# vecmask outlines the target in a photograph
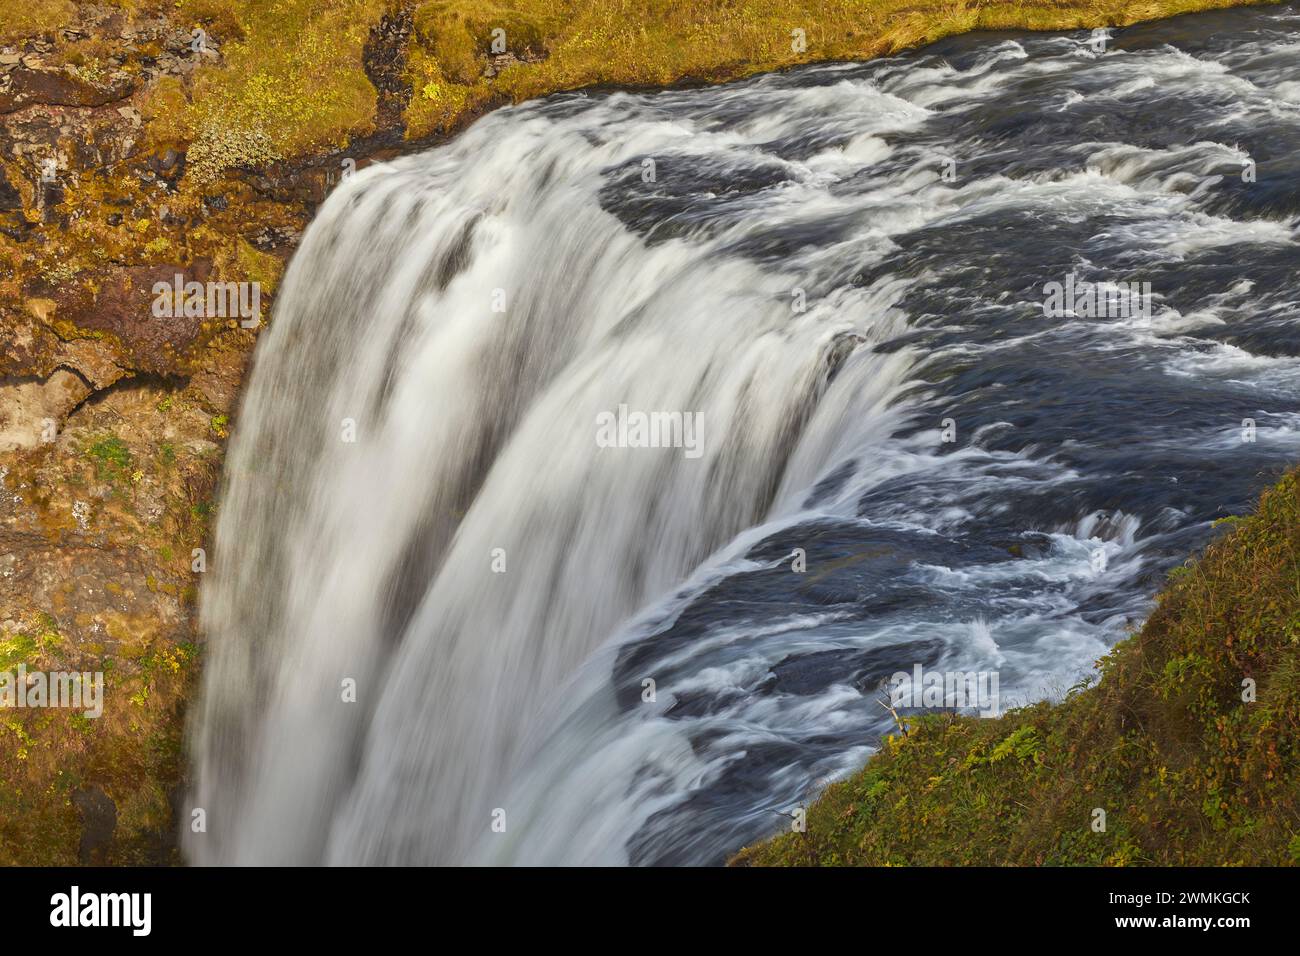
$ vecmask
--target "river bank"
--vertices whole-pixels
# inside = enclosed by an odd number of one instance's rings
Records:
[[[857,866],[936,865],[1276,866],[1300,864],[1299,798],[1300,653],[1300,476],[1293,472],[1265,494],[1254,514],[1234,523],[1202,557],[1177,570],[1145,625],[1098,663],[1096,676],[1071,689],[1061,703],[1039,703],[993,720],[945,714],[906,720],[859,773],[830,787],[807,809],[806,828],[740,852],[732,865]]]

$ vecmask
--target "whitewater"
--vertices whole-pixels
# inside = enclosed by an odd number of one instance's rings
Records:
[[[206,810],[207,832],[183,834],[194,864],[712,864],[791,823],[787,814],[863,763],[892,724],[878,688],[896,670],[996,671],[1004,708],[1063,694],[1142,619],[1166,574],[1300,454],[1300,9],[1289,5],[1164,21],[1094,38],[1090,33],[973,35],[868,64],[820,64],[713,88],[563,94],[492,113],[443,146],[358,171],[332,193],[303,237],[274,303],[230,445],[212,559],[200,600],[206,659],[201,700],[191,715],[192,805]],[[1045,285],[1149,282],[1150,308],[1115,316],[1044,310]],[[698,449],[597,439],[601,422],[626,411],[699,416]]]

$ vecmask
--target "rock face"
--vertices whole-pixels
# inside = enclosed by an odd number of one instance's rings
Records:
[[[13,112],[29,105],[77,107],[95,107],[122,100],[130,95],[133,85],[130,76],[124,73],[115,73],[104,82],[97,83],[86,80],[69,70],[46,68],[39,56],[29,55],[7,71],[0,85],[0,114]]]
[[[59,421],[63,421],[91,392],[91,386],[76,373],[65,368],[59,368],[43,381],[37,380],[10,384],[0,395],[0,452],[35,448],[44,440],[52,440]]]
[[[151,133],[151,98],[166,81],[183,81],[200,65],[189,54],[190,32],[155,16],[133,21],[112,7],[81,4],[77,21],[58,32],[0,38],[0,671],[103,673],[104,715],[94,720],[75,710],[5,711],[0,727],[0,864],[176,863],[173,810],[181,778],[184,703],[198,657],[193,612],[223,444],[255,330],[231,315],[155,314],[155,284],[257,282],[268,306],[280,268],[310,211],[303,205],[261,203],[236,181],[215,188],[214,202],[184,187],[184,143]],[[272,225],[275,241],[253,244]]]
[[[67,710],[5,712],[0,723],[0,864],[176,863],[176,814],[182,814],[184,712],[200,657],[194,612],[199,585],[212,560],[206,549],[222,458],[248,358],[273,306],[275,283],[313,211],[337,181],[345,142],[303,143],[286,162],[275,149],[247,151],[236,134],[234,155],[214,154],[197,100],[221,101],[225,45],[242,37],[242,21],[221,8],[258,15],[249,4],[219,4],[200,26],[181,21],[173,5],[134,5],[131,13],[109,4],[69,4],[65,19],[10,33],[0,16],[0,674],[44,670],[104,674],[104,714],[95,720]],[[412,24],[409,10],[374,19],[369,38],[356,44],[356,79],[369,93],[374,113],[348,154],[357,166],[401,149],[411,90],[404,71]],[[188,291],[159,300],[161,287]]]
[[[118,355],[127,370],[158,375],[172,375],[193,370],[195,351],[206,322],[200,317],[183,315],[154,315],[155,285],[170,286],[195,282],[206,284],[213,274],[211,260],[201,259],[186,265],[150,265],[117,267],[90,274],[80,286],[54,290],[56,314],[64,321],[92,334],[111,336],[120,348]]]

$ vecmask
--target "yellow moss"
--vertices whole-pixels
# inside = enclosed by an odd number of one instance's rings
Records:
[[[414,48],[408,61],[407,77],[412,86],[414,93],[405,117],[412,136],[430,132],[449,128],[462,114],[471,95],[471,89],[453,82],[443,74],[439,61],[423,49]]]
[[[316,149],[345,146],[350,137],[372,131],[377,95],[363,69],[363,49],[371,27],[385,7],[382,0],[238,0],[228,4],[232,25],[224,28],[233,35],[221,36],[222,22],[210,22],[213,40],[220,50],[223,65],[203,67],[195,76],[187,119],[197,132],[190,163],[195,176],[210,180],[233,166],[256,166]],[[204,23],[202,9],[193,5],[194,16]]]
[[[1240,5],[1244,0],[1097,0],[1083,5],[1044,0],[982,4],[933,0],[711,0],[611,0],[598,4],[561,0],[433,0],[416,6],[408,76],[413,93],[406,117],[410,138],[453,127],[501,97],[519,101],[557,91],[598,84],[657,85],[684,79],[724,80],[817,60],[863,58],[892,53],[973,29],[1072,29],[1129,23],[1196,10]],[[503,61],[499,75],[486,77],[493,29],[503,29],[507,50],[524,63]],[[802,31],[803,49],[796,42],[796,31]]]
[[[38,34],[52,35],[73,20],[76,12],[75,5],[69,0],[6,0],[0,7],[0,43],[7,42]]]
[[[180,0],[176,4],[176,13],[181,22],[194,27],[202,27],[217,36],[224,38],[240,39],[243,35],[237,14],[237,5],[225,0]]]
[[[141,98],[139,107],[146,126],[149,146],[154,149],[170,146],[182,146],[193,140],[194,132],[189,123],[189,104],[181,81],[177,77],[165,76],[147,90]]]
[[[235,254],[235,267],[242,281],[258,282],[262,295],[270,295],[276,287],[284,269],[284,262],[277,256],[259,251],[245,240],[239,237],[236,241]]]

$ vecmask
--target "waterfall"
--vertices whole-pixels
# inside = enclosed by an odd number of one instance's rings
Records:
[[[1043,323],[1034,289],[1073,270],[1106,269],[1106,249],[1065,225],[1125,210],[1112,245],[1125,270],[1154,273],[1160,321],[1179,332],[1207,325],[1171,299],[1160,250],[1247,245],[1250,269],[1292,269],[1272,253],[1295,245],[1290,219],[1178,186],[1177,177],[1235,168],[1239,139],[1204,132],[1197,70],[1233,68],[1228,52],[1208,64],[1168,46],[1095,58],[1082,36],[956,43],[951,49],[864,65],[815,67],[709,90],[562,96],[492,113],[446,146],[355,173],[325,201],[290,264],[257,356],[229,454],[201,620],[207,643],[203,696],[193,715],[194,805],[207,811],[207,832],[185,834],[188,858],[199,864],[384,864],[498,862],[637,862],[657,832],[679,860],[709,861],[773,826],[772,810],[862,761],[881,718],[846,676],[804,691],[784,677],[791,654],[893,653],[886,671],[928,655],[1005,667],[1026,698],[1087,667],[1142,610],[1157,569],[1208,528],[1212,497],[1248,488],[1251,460],[1216,488],[1117,492],[1115,473],[1071,458],[1088,428],[1033,416],[1062,388],[1095,397],[1089,377],[1151,345],[1134,389],[1173,403],[1154,383],[1189,374],[1209,389],[1245,373],[1185,369],[1217,344],[1154,337],[1150,324]],[[1154,72],[1183,96],[1187,143],[1138,143],[1127,128],[1064,134],[993,128],[1006,110],[1088,109],[1088,98]],[[1243,408],[1288,437],[1298,410],[1294,358],[1248,395],[1225,385],[1219,437]],[[609,447],[601,421],[652,414],[698,427],[699,447]],[[789,554],[843,558],[855,584],[830,573],[766,604],[745,588],[792,580]],[[1251,291],[1215,287],[1214,320],[1279,314],[1265,276]],[[690,799],[719,819],[710,838],[680,834]],[[1245,114],[1277,105],[1262,83],[1232,89]],[[944,157],[983,137],[957,183],[944,178]],[[1050,242],[1022,232],[1023,222],[1062,223]],[[1107,552],[1113,577],[1097,584],[1088,560]],[[1039,136],[1033,156],[996,137]],[[963,430],[952,447],[938,433],[949,414]],[[1051,384],[1017,368],[1054,369]],[[1093,426],[1114,418],[1098,398]],[[658,674],[658,697],[637,695]]]
[[[771,510],[799,438],[846,352],[843,335],[856,327],[826,307],[796,313],[791,302],[798,278],[733,258],[706,256],[684,239],[648,247],[592,200],[602,169],[637,161],[650,140],[593,146],[542,117],[504,115],[437,153],[360,173],[325,204],[292,263],[256,366],[231,456],[218,530],[217,568],[201,614],[213,646],[201,733],[200,804],[208,807],[214,838],[194,843],[200,861],[264,860],[275,863],[457,861],[467,852],[474,817],[489,820],[528,735],[555,703],[567,678],[620,621]],[[694,414],[702,424],[702,456],[693,459],[677,448],[600,448],[596,418],[620,407]],[[342,701],[343,680],[356,680],[357,703]],[[389,821],[381,830],[359,825],[364,818]],[[711,245],[738,241],[744,227]]]

